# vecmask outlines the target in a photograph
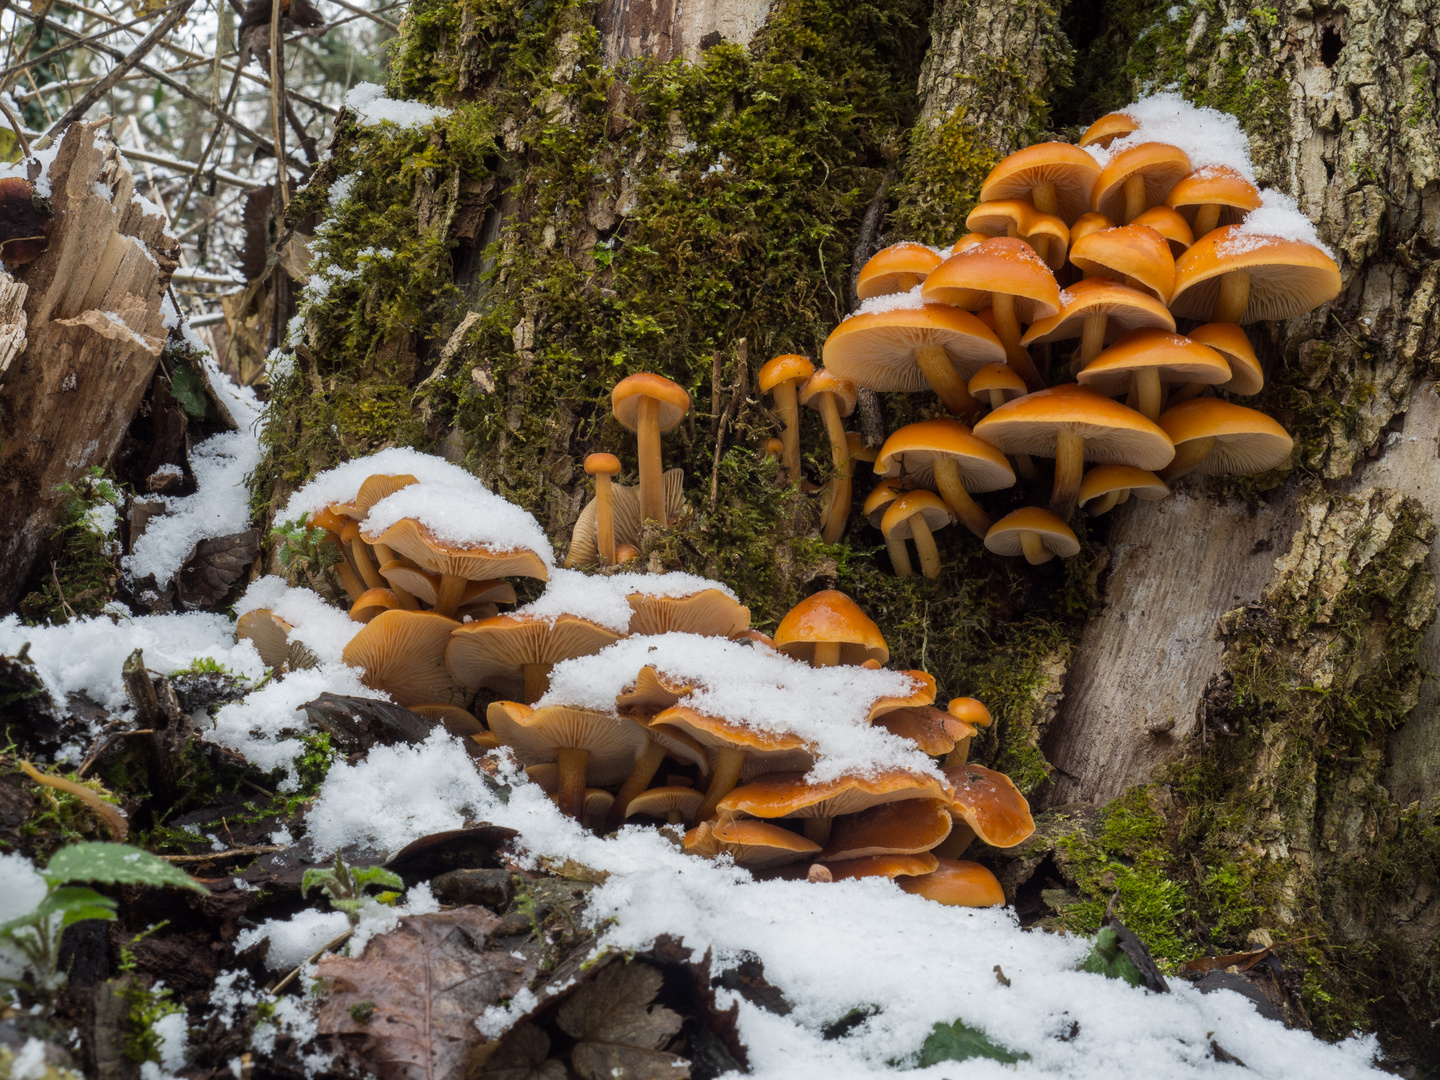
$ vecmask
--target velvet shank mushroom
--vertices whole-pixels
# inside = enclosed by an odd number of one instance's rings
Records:
[[[901,890],[944,905],[967,907],[995,907],[1005,904],[1004,892],[998,881],[990,870],[978,863],[937,858],[937,869],[927,874],[899,878],[896,883]]]
[[[1139,126],[1135,120],[1123,112],[1112,112],[1101,117],[1089,126],[1077,142],[1080,147],[1098,146],[1106,149],[1114,141],[1132,134]]]
[[[703,794],[695,789],[682,786],[663,786],[645,791],[631,800],[624,814],[625,818],[636,816],[659,817],[671,825],[694,820],[695,814],[703,800]]]
[[[1175,261],[1168,244],[1160,232],[1143,225],[1132,224],[1092,233],[1076,243],[1070,253],[1071,262],[1089,276],[1103,276],[1112,278],[1152,296],[1162,303],[1168,300],[1174,286]]]
[[[1007,401],[1025,395],[1028,391],[1023,379],[1006,364],[998,363],[987,365],[976,372],[971,378],[968,385],[969,393],[979,401],[987,404],[991,410],[998,408]]]
[[[481,686],[492,686],[510,693],[519,688],[525,704],[534,704],[548,688],[550,669],[562,660],[591,655],[620,639],[622,634],[584,618],[564,613],[551,619],[523,614],[508,614],[460,625],[444,651],[447,665],[455,680],[472,693]]]
[[[1034,833],[1034,824],[1028,803],[1007,775],[972,763],[944,768],[943,772],[953,789],[949,811],[957,821],[957,827],[938,851],[939,856],[953,858],[959,855],[968,844],[959,825],[962,821],[984,844],[999,848],[1013,848]]]
[[[813,364],[805,357],[793,354],[785,354],[773,358],[762,367],[758,376],[758,384],[761,391],[771,394],[784,426],[781,436],[782,450],[781,458],[786,478],[792,482],[800,478],[799,423],[797,388],[814,373]]]
[[[979,203],[967,217],[966,224],[972,233],[992,237],[1014,237],[1026,241],[1053,270],[1064,266],[1070,241],[1070,232],[1065,222],[1058,216],[1038,211],[1027,202],[1016,198]]]
[[[884,665],[889,659],[888,647],[877,625],[846,595],[836,590],[822,590],[802,601],[789,611],[781,621],[774,635],[775,646],[785,654],[816,667],[842,665],[857,666],[872,658]]]
[[[1243,233],[1243,226],[1227,226],[1216,229],[1196,241],[1176,263],[1176,285],[1169,307],[1179,317],[1243,324],[1257,321],[1287,319],[1307,312],[1337,297],[1342,286],[1337,264],[1322,250],[1302,241]]]
[[[599,786],[620,781],[625,776],[645,747],[645,734],[639,726],[614,714],[558,705],[537,709],[516,702],[496,701],[487,710],[489,729],[507,746],[512,748],[521,764],[557,763],[559,767],[559,802],[562,812],[580,821],[583,814],[587,782]]]
[[[1156,501],[1169,495],[1169,487],[1152,472],[1122,465],[1102,465],[1089,470],[1082,481],[1078,496],[1078,505],[1092,517],[1102,515],[1133,496],[1144,501]]]
[[[900,878],[927,875],[936,871],[939,865],[937,857],[927,852],[907,855],[882,855],[839,861],[824,866],[833,881],[851,880],[872,877],[883,877],[895,880]]]
[[[891,504],[882,519],[881,530],[887,542],[910,540],[914,542],[922,574],[932,580],[938,577],[941,570],[941,561],[933,536],[934,531],[952,524],[954,516],[944,500],[929,490],[917,490],[905,494]]]
[[[993,521],[971,498],[970,492],[985,492],[1013,486],[1016,478],[1008,462],[999,450],[975,437],[968,427],[955,420],[937,419],[907,425],[892,433],[882,447],[876,462],[876,472],[892,477],[902,476],[919,486],[935,486],[952,514],[976,535],[983,537]]]
[[[1237,224],[1250,212],[1261,207],[1260,191],[1231,166],[1213,165],[1197,169],[1176,183],[1166,200],[1166,205],[1182,214],[1191,226],[1195,236],[1203,236],[1219,226]]]
[[[383,611],[401,608],[400,600],[394,591],[388,588],[374,588],[366,591],[351,607],[349,613],[351,620],[366,624]]]
[[[614,512],[612,490],[612,478],[620,472],[620,462],[615,456],[607,453],[593,453],[586,457],[584,465],[586,473],[593,476],[595,481],[596,529],[596,544],[601,561],[605,564],[613,564],[615,547]]]
[[[1217,351],[1182,336],[1157,329],[1139,329],[1131,332],[1091,361],[1078,375],[1078,382],[1112,398],[1129,392],[1137,412],[1153,421],[1159,418],[1165,384],[1186,383],[1219,384],[1230,378],[1230,367]]]
[[[950,791],[937,777],[896,769],[878,771],[871,775],[848,775],[817,784],[808,783],[802,773],[773,773],[735,789],[719,802],[718,808],[722,813],[741,814],[765,819],[800,818],[805,824],[806,835],[818,842],[826,842],[834,818],[863,811],[880,805],[914,799],[949,801]]]
[[[697,813],[700,820],[709,817],[740,780],[748,767],[751,772],[767,772],[809,767],[814,761],[805,739],[791,733],[759,730],[746,724],[708,715],[684,705],[678,705],[660,712],[649,725],[652,731],[663,732],[666,727],[673,728],[702,745],[713,756],[705,799]]]
[[[1218,398],[1193,398],[1169,409],[1160,416],[1160,425],[1173,441],[1176,449],[1174,462],[1160,474],[1168,482],[1193,471],[1203,474],[1252,474],[1275,468],[1287,461],[1294,441],[1277,422],[1260,412]]]
[[[900,242],[879,251],[864,264],[857,278],[856,295],[862,301],[873,297],[908,292],[923,281],[930,271],[940,264],[942,256],[929,246],[912,242]]]
[[[1173,317],[1163,302],[1145,293],[1104,277],[1094,277],[1075,283],[1061,293],[1062,307],[1056,314],[1033,323],[1021,341],[1024,346],[1079,338],[1081,343],[1073,370],[1078,371],[1100,354],[1106,342],[1132,330],[1148,327],[1171,331],[1175,328]]]
[[[401,705],[455,702],[463,697],[463,692],[446,667],[445,656],[451,633],[461,624],[436,612],[396,609],[382,612],[366,624],[344,648],[342,655],[345,664],[361,668],[364,685],[389,693]]]
[[[987,549],[1004,556],[1023,555],[1031,565],[1040,565],[1055,557],[1068,558],[1078,553],[1080,545],[1073,531],[1059,517],[1047,510],[1036,507],[1023,507],[1007,515],[995,524],[984,538]]]
[[[862,506],[862,512],[873,527],[880,530],[885,512],[896,499],[910,488],[900,479],[882,479],[871,491]],[[914,572],[905,541],[899,538],[885,541],[896,577],[908,577]]]
[[[1214,349],[1225,359],[1230,369],[1230,378],[1215,388],[1237,395],[1250,396],[1259,393],[1264,385],[1263,369],[1243,329],[1234,323],[1209,323],[1188,331],[1186,336],[1191,340]],[[1185,399],[1194,396],[1205,388],[1203,384],[1188,384],[1171,397],[1171,404],[1176,404]]]
[[[384,544],[424,569],[440,575],[440,585],[436,592],[435,611],[452,618],[464,601],[469,583],[511,576],[522,576],[548,580],[548,571],[539,554],[527,548],[496,550],[484,547],[470,547],[440,541],[424,526],[412,518],[404,518],[380,533],[367,533],[365,537],[373,543]]]
[[[676,426],[690,409],[690,395],[675,382],[653,373],[638,373],[621,380],[612,391],[612,404],[615,417],[626,429],[636,433],[641,518],[669,525],[665,498],[660,434]]]
[[[705,821],[685,835],[683,847],[686,853],[711,858],[723,853],[731,855],[737,865],[757,870],[785,865],[813,855],[820,850],[819,844],[789,830],[760,821],[726,819],[712,822]]]
[[[289,635],[293,628],[292,624],[276,615],[268,609],[258,608],[241,615],[237,621],[235,632],[238,639],[251,641],[267,668],[280,669],[289,659]]]
[[[1166,240],[1173,258],[1178,259],[1194,242],[1194,235],[1186,219],[1177,212],[1166,206],[1153,207],[1136,217],[1130,225],[1148,227],[1161,235]]]
[[[1191,171],[1189,157],[1179,148],[1169,144],[1149,142],[1124,150],[1114,156],[1095,181],[1091,196],[1091,207],[1122,224],[1128,224],[1148,208],[1164,204],[1170,191],[1178,181]]]
[[[833,819],[830,835],[819,858],[825,863],[879,855],[909,855],[930,851],[946,839],[952,829],[952,819],[944,801],[932,799],[909,799],[878,806],[853,814]]]
[[[1081,148],[1060,142],[1047,142],[1032,145],[1008,156],[995,166],[982,184],[980,196],[982,202],[1004,199],[1025,199],[1041,213],[1059,216],[1068,225],[1090,209],[1089,197],[1100,170],[1093,157]]]
[[[727,593],[717,588],[702,588],[682,595],[670,595],[637,590],[627,594],[626,599],[632,611],[629,629],[630,634],[651,636],[674,632],[720,637],[730,637],[749,628],[750,610]]]

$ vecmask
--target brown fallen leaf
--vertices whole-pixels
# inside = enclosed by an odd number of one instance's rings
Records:
[[[683,1021],[676,1013],[662,1006],[650,1004],[664,980],[660,971],[652,966],[638,963],[612,963],[563,1003],[556,1018],[560,1028],[578,1041],[571,1051],[571,1067],[585,1080],[686,1080],[690,1075],[689,1064],[682,1057],[659,1050],[679,1031]]]
[[[189,610],[218,602],[226,596],[232,584],[247,570],[260,549],[260,530],[252,529],[240,533],[200,541],[187,561],[175,578],[176,592],[182,609]]]
[[[481,1076],[486,1080],[565,1080],[568,1072],[562,1059],[549,1057],[550,1041],[546,1033],[531,1025],[525,1023],[511,1032],[500,1049],[487,1061]]]
[[[1233,967],[1241,971],[1247,970],[1268,956],[1271,951],[1269,947],[1254,951],[1214,957],[1199,957],[1184,964],[1182,970],[1186,973],[1201,973],[1220,970],[1226,970]]]
[[[319,962],[318,973],[327,988],[318,1013],[320,1034],[363,1039],[357,1051],[364,1066],[381,1080],[459,1080],[472,1072],[468,1066],[483,1040],[473,1021],[488,1007],[517,994],[536,974],[533,964],[506,951],[485,948],[487,939],[501,920],[489,910],[471,905],[446,912],[405,917],[394,931],[371,939],[362,958],[326,957]]]

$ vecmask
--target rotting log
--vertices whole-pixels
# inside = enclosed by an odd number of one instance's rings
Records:
[[[54,221],[49,249],[38,260],[16,270],[15,281],[24,287],[25,346],[4,369],[0,391],[3,443],[0,447],[0,611],[11,608],[40,555],[62,503],[55,490],[92,467],[108,465],[148,388],[166,337],[161,305],[175,263],[176,245],[156,208],[137,199],[133,178],[115,146],[98,136],[95,126],[74,123],[66,132],[49,173]]]

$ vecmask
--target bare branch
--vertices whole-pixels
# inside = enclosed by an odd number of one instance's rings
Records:
[[[383,18],[376,14],[363,9],[345,0],[331,0],[337,5],[367,19],[398,33],[399,25]]]

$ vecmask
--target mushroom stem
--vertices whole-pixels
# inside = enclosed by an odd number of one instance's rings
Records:
[[[1200,395],[1206,388],[1206,384],[1193,382],[1183,384],[1173,390],[1168,404],[1173,405]]]
[[[1240,323],[1248,306],[1251,282],[1249,272],[1244,270],[1235,270],[1222,274],[1212,322]]]
[[[965,765],[968,760],[968,752],[973,736],[966,736],[956,741],[952,749],[946,756],[943,763],[943,767],[948,768]]]
[[[803,819],[803,832],[806,838],[818,844],[823,845],[829,841],[833,819],[830,815],[809,817]]]
[[[913,538],[923,575],[933,580],[939,576],[941,565],[939,554],[931,531],[922,514],[915,514],[909,520]]]
[[[920,276],[912,274],[901,274],[896,277],[897,292],[903,292],[907,293],[912,290],[915,286],[921,284],[923,279]]]
[[[1204,204],[1198,210],[1192,228],[1193,236],[1198,239],[1217,228],[1221,208],[1220,204]]]
[[[437,592],[435,608],[436,612],[449,618],[456,617],[468,581],[463,575],[442,574],[439,588]]]
[[[659,400],[646,397],[640,400],[636,425],[641,519],[657,521],[663,525],[668,525],[665,508],[659,418]]]
[[[1025,242],[1030,245],[1040,259],[1048,263],[1048,255],[1050,239],[1047,235],[1033,234],[1024,237]]]
[[[1031,392],[1043,389],[1045,385],[1026,350],[1020,345],[1021,331],[1015,309],[1013,296],[997,292],[992,294],[992,313],[995,320],[997,335],[1005,347],[1007,363],[1025,382]]]
[[[812,667],[820,668],[840,665],[841,644],[837,642],[816,642],[811,663]]]
[[[1039,181],[1031,190],[1031,196],[1033,207],[1042,213],[1055,216],[1059,215],[1058,201],[1054,181]]]
[[[630,802],[647,789],[665,757],[665,747],[651,736],[646,748],[619,789],[607,815],[606,824],[613,828],[624,821]]]
[[[886,538],[886,545],[896,576],[901,578],[911,576],[914,570],[904,540],[893,536]]]
[[[348,561],[341,561],[335,565],[336,573],[342,587],[353,604],[362,595],[366,591],[365,587]]]
[[[714,813],[719,801],[725,797],[735,786],[738,782],[744,759],[744,751],[738,747],[723,746],[718,749],[717,759],[704,800],[696,812],[695,821],[707,821]]]
[[[1127,488],[1118,491],[1116,496],[1115,505],[1120,505],[1125,503],[1131,497],[1131,489]]]
[[[1039,477],[1030,454],[1017,453],[1013,457],[1017,473],[1025,480],[1033,482]]]
[[[1064,426],[1057,431],[1054,481],[1050,510],[1063,520],[1068,521],[1072,512],[1083,472],[1085,440],[1083,436]]]
[[[1137,411],[1153,422],[1158,419],[1161,409],[1162,387],[1159,370],[1153,367],[1135,369],[1132,374],[1132,384],[1136,400]]]
[[[1005,404],[1005,396],[1003,390],[997,389],[992,389],[988,391],[990,407],[992,411],[998,409]]]
[[[532,705],[542,697],[548,689],[551,670],[554,665],[550,663],[528,663],[521,666],[524,684],[523,695],[523,704]]]
[[[976,835],[968,823],[960,819],[954,819],[951,833],[938,845],[930,852],[939,858],[958,859],[972,843]]]
[[[1081,367],[1089,364],[1103,350],[1108,319],[1103,312],[1091,312],[1084,317],[1080,356]]]
[[[1158,474],[1167,483],[1189,472],[1199,465],[1209,454],[1217,441],[1214,436],[1188,440],[1177,447],[1175,456],[1171,463]]]
[[[978,506],[965,488],[957,465],[953,459],[937,457],[934,464],[934,474],[938,491],[956,517],[977,536],[983,538],[994,523],[987,513]]]
[[[1145,180],[1143,174],[1138,171],[1128,176],[1124,182],[1125,215],[1122,224],[1128,224],[1146,210],[1146,199]]]
[[[792,379],[776,384],[772,391],[777,412],[785,425],[780,437],[782,444],[781,463],[787,480],[793,482],[800,477],[799,434],[799,419],[796,384]]]
[[[351,553],[361,578],[366,584],[367,588],[380,588],[387,587],[374,562],[368,545],[361,539],[357,537],[350,544]]]
[[[943,347],[936,345],[924,345],[915,348],[915,357],[921,372],[949,411],[954,415],[967,416],[976,411],[978,406],[975,400],[969,393],[964,380],[956,370],[948,354]],[[843,430],[840,435],[843,442]]]
[[[1023,553],[1028,563],[1032,565],[1040,565],[1050,560],[1054,556],[1045,545],[1039,533],[1028,530],[1020,530],[1019,535]]]
[[[844,532],[853,499],[852,470],[852,463],[847,461],[840,473],[833,477],[830,483],[831,500],[826,513],[821,534],[822,540],[828,544],[835,544]]]
[[[1092,501],[1086,508],[1089,516],[1097,517],[1107,512],[1115,506],[1120,500],[1121,491],[1113,491]],[[1128,488],[1125,493],[1128,494]]]
[[[596,494],[596,520],[598,552],[603,563],[612,565],[615,560],[615,547],[612,488],[610,474],[599,472],[595,476]]]
[[[831,446],[833,463],[837,469],[843,468],[849,456],[848,443],[842,420],[833,394],[824,393],[820,395],[819,410],[824,422]]]
[[[558,799],[560,811],[578,821],[582,818],[585,799],[586,773],[589,752],[585,749],[563,748],[558,751],[558,770],[559,776]]]

